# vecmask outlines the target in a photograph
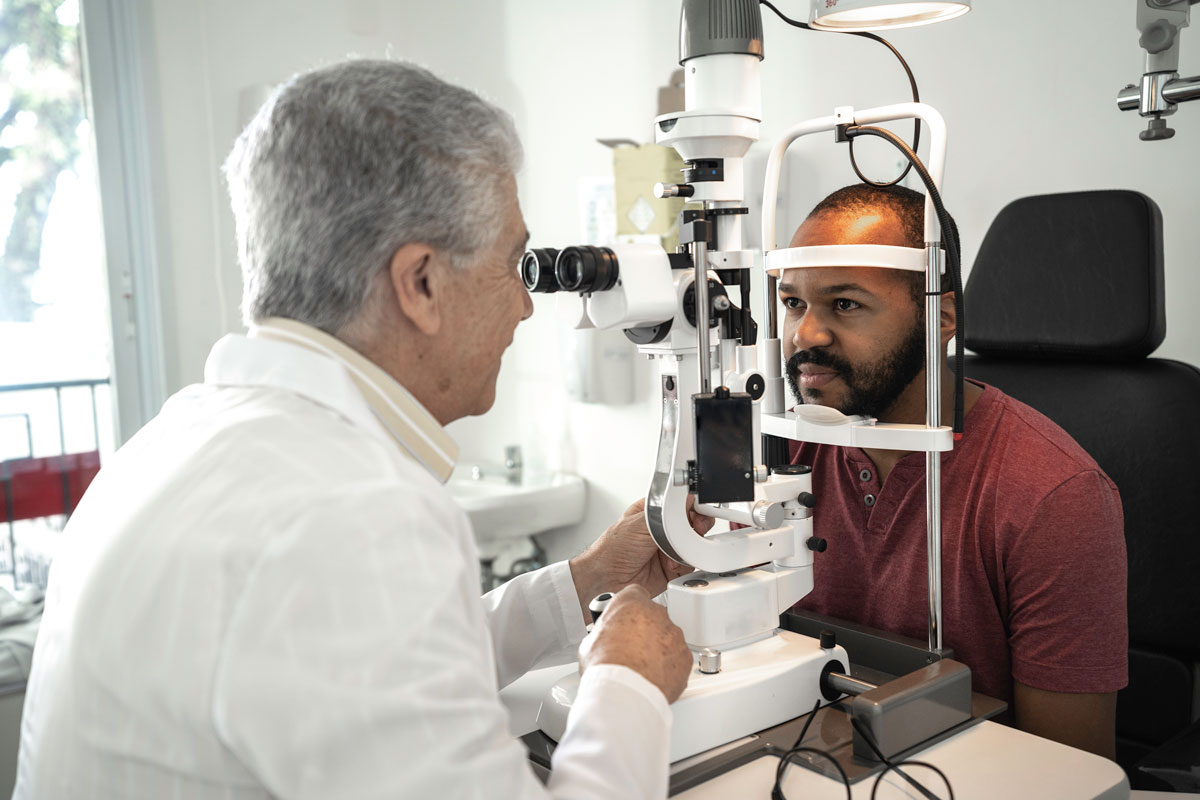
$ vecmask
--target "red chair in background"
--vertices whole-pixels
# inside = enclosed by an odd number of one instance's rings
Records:
[[[93,451],[38,458],[24,458],[0,462],[0,522],[11,522],[61,514],[69,516],[100,468],[99,451]]]

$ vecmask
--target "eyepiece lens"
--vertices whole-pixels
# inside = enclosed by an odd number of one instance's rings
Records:
[[[536,256],[528,251],[522,259],[521,269],[523,282],[527,289],[532,290],[536,287],[540,270]]]
[[[560,288],[565,291],[588,293],[610,289],[616,283],[618,271],[616,258],[612,250],[605,247],[583,246],[574,246],[563,249],[555,263],[555,274]]]
[[[562,269],[560,273],[560,278],[564,286],[574,290],[580,288],[583,281],[583,259],[581,254],[575,251],[566,253],[562,261]]]
[[[558,291],[559,287],[555,279],[554,265],[559,251],[549,248],[539,248],[526,251],[521,262],[520,269],[522,280],[528,291],[550,293]]]

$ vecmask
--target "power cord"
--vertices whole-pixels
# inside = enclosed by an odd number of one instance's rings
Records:
[[[918,87],[913,72],[899,51],[887,40],[873,33],[854,31],[834,31],[818,30],[822,33],[836,33],[861,37],[875,41],[887,47],[898,60],[906,74],[910,85],[914,102],[920,102]],[[904,179],[912,168],[911,162],[907,164],[899,176],[891,181],[877,182],[866,177],[861,171],[855,157],[853,141],[850,141],[849,153],[852,167],[859,180],[875,187],[885,187],[897,184]],[[810,31],[815,30],[808,24],[789,18],[768,0],[760,0],[761,4],[767,7],[788,25]],[[920,120],[914,120],[914,132],[911,148],[914,153],[919,149],[921,126]]]
[[[782,779],[793,757],[802,753],[806,753],[822,756],[832,763],[840,775],[847,792],[847,799],[851,799],[851,791],[848,777],[839,763],[827,752],[817,748],[807,747],[801,745],[815,716],[821,705],[821,699],[818,697],[794,745],[780,757],[771,794],[771,800],[787,800],[782,790]]]
[[[928,762],[909,760],[894,762],[884,756],[882,752],[870,736],[857,720],[851,717],[851,723],[885,768],[876,778],[872,788],[871,800],[875,800],[881,782],[888,773],[893,771],[929,800],[941,800],[938,796],[921,783],[899,768],[905,766],[917,766],[926,768],[937,774],[945,784],[949,793],[947,800],[954,800],[955,796],[951,783],[943,771]],[[844,769],[828,751],[813,747],[802,746],[801,744],[820,706],[820,699],[818,699],[793,747],[780,757],[771,794],[771,800],[788,800],[782,789],[782,779],[793,758],[802,753],[820,756],[832,763],[839,775],[846,790],[847,799],[852,797],[850,782]]]
[[[882,138],[890,142],[901,151],[920,177],[935,208],[942,231],[942,242],[947,254],[947,266],[955,295],[956,326],[955,331],[955,401],[953,431],[956,440],[960,440],[964,429],[964,363],[963,338],[964,316],[960,248],[957,227],[947,212],[939,192],[930,174],[915,152],[900,137],[890,130],[873,126],[848,126],[844,134],[852,140],[859,135],[868,135]]]
[[[876,779],[871,796],[872,800],[876,797],[880,782],[889,771],[894,771],[929,800],[941,800],[922,784],[903,771],[898,767],[915,765],[928,768],[937,773],[945,783],[949,792],[949,800],[954,800],[953,790],[948,779],[940,769],[927,762],[908,760],[893,762],[884,756],[882,752],[858,720],[851,717],[851,724],[868,745],[877,758],[885,764],[885,768]]]

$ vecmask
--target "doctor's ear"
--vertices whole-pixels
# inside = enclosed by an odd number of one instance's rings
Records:
[[[429,336],[437,335],[442,323],[440,303],[442,293],[446,291],[444,283],[445,265],[439,262],[445,259],[436,248],[420,243],[402,245],[393,255],[389,264],[390,285],[401,311],[420,332]]]

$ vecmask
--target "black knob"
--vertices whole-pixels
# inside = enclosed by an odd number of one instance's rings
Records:
[[[764,378],[756,372],[747,378],[745,387],[746,391],[750,396],[752,401],[761,398],[765,392],[766,387]]]
[[[662,199],[676,197],[692,197],[694,194],[694,187],[688,184],[678,184],[656,183],[653,190],[655,196]]]
[[[593,619],[593,623],[598,622],[603,612],[614,597],[613,593],[609,592],[604,592],[592,599],[588,607]]]
[[[808,492],[802,492],[797,497],[797,502],[801,505],[807,508],[814,508],[817,501],[816,496]]]
[[[836,635],[834,631],[827,629],[825,629],[820,632],[820,647],[827,650],[836,647]]]
[[[815,552],[824,552],[827,548],[827,540],[820,537],[812,536],[805,542],[809,549]]]

